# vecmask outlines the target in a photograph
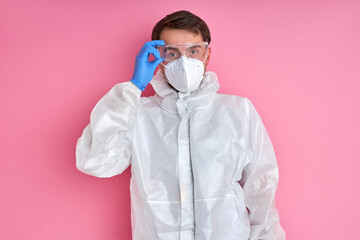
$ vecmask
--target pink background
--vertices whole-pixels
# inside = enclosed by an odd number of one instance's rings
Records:
[[[132,75],[134,59],[144,42],[149,40],[153,25],[168,13],[183,9],[189,10],[203,18],[209,25],[212,35],[212,57],[209,68],[218,74],[222,93],[245,96],[252,100],[266,125],[276,151],[280,172],[280,180],[277,196],[277,204],[282,224],[289,240],[306,240],[325,239],[329,240],[356,239],[358,234],[360,207],[359,179],[360,115],[360,1],[218,1],[214,3],[207,1],[125,1],[76,0],[50,1],[21,1],[1,0],[0,5],[0,110],[0,145],[1,151],[0,180],[0,240],[24,239],[131,240],[129,183],[130,173],[129,168],[121,175],[108,179],[98,179],[78,172],[75,167],[75,143],[89,120],[90,112],[98,100],[116,83],[129,80]],[[144,95],[154,94],[150,87]]]

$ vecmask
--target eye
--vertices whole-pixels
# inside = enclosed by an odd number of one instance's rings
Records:
[[[199,52],[197,50],[193,49],[193,51],[192,49],[190,53],[193,55],[195,55]]]
[[[167,58],[169,58],[167,59],[171,61],[176,59],[179,58],[179,54],[178,51],[174,50],[169,50],[166,55]]]
[[[167,55],[172,58],[173,58],[177,56],[177,53],[176,52],[172,52]]]

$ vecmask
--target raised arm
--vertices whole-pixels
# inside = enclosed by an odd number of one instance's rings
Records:
[[[99,177],[111,177],[121,173],[129,166],[131,159],[132,137],[131,128],[136,118],[136,115],[139,104],[141,92],[134,84],[130,82],[116,84],[96,105],[93,110],[90,117],[90,122],[83,132],[77,143],[76,150],[76,165],[79,170],[87,174]]]
[[[163,61],[155,46],[166,44],[161,40],[146,42],[136,57],[134,72],[131,81],[117,84],[97,103],[92,112],[90,118],[90,122],[83,132],[77,143],[76,152],[76,165],[79,170],[87,174],[99,177],[111,177],[121,173],[131,164],[132,140],[132,127],[136,119],[137,111],[139,106],[141,93],[152,79],[155,70],[159,63]],[[149,55],[153,55],[156,59],[149,61]]]

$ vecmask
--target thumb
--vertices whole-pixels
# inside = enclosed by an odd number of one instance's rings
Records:
[[[155,68],[162,62],[164,61],[164,58],[158,58],[154,59],[151,63],[153,66]]]

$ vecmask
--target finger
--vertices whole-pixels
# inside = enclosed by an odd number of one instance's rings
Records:
[[[158,58],[154,59],[152,62],[151,60],[151,64],[155,67],[159,65],[160,63],[164,61],[164,58]]]
[[[149,56],[149,54],[153,54],[155,57],[160,58],[160,55],[154,52],[152,49],[156,50],[158,53],[158,49],[157,51],[156,46],[160,45],[164,45],[166,43],[162,40],[153,40],[155,41],[146,42],[143,46],[138,55],[139,57],[142,56]]]
[[[146,41],[145,45],[154,47],[158,46],[165,45],[165,42],[162,40],[155,40],[147,42]]]
[[[147,55],[148,55],[152,54],[154,57],[158,59],[161,58],[159,51],[155,48],[153,47],[149,47],[147,50]]]

